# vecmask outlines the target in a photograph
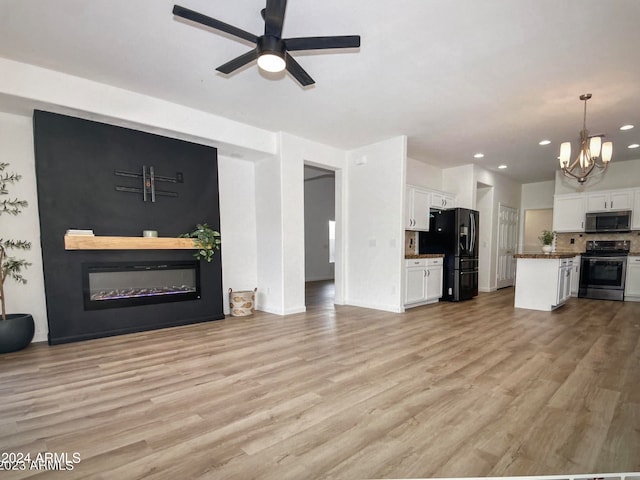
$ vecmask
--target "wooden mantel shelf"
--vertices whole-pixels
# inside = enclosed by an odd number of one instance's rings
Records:
[[[188,238],[152,237],[128,237],[106,236],[72,235],[65,235],[64,240],[65,250],[146,250],[195,249],[194,239]]]

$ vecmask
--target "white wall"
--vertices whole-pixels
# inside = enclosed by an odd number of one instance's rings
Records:
[[[198,110],[82,78],[6,59],[0,57],[0,99],[3,95],[21,100],[42,109],[136,129],[219,147],[234,145],[245,149],[248,156],[252,153],[275,154],[277,147],[277,136],[271,132]]]
[[[542,209],[553,208],[553,199],[555,188],[555,181],[551,181],[539,182],[527,184],[523,184],[521,187],[521,204],[523,211],[529,209]]]
[[[259,161],[255,167],[256,228],[257,246],[257,275],[258,283],[257,308],[267,312],[282,314],[284,309],[283,274],[283,230],[281,188],[281,160],[279,155]]]
[[[305,255],[305,281],[329,280],[334,278],[334,264],[329,262],[329,220],[335,220],[335,181],[333,176],[329,177],[322,177],[306,179],[304,185],[304,199]]]
[[[456,195],[456,206],[464,208],[476,209],[476,185],[474,177],[474,166],[470,164],[461,166],[444,169],[442,172],[443,177],[442,190],[452,193]]]
[[[220,226],[222,245],[221,253],[222,259],[224,308],[225,314],[229,314],[229,298],[227,294],[229,288],[236,290],[252,290],[257,287],[257,247],[256,224],[255,179],[255,164],[251,162],[223,156],[218,156],[220,218]]]
[[[407,158],[406,183],[436,190],[443,190],[442,184],[443,182],[443,170],[434,166],[411,158]]]
[[[560,194],[614,189],[621,188],[631,188],[640,186],[640,159],[636,160],[621,162],[615,162],[615,151],[614,158],[607,169],[602,176],[597,176],[588,180],[583,187],[580,187],[577,181],[564,176],[560,170],[556,170],[555,194]]]
[[[347,156],[349,184],[347,192],[347,287],[347,304],[390,311],[403,311],[403,305],[401,292],[404,242],[403,214],[406,171],[406,137],[402,136],[350,151]]]
[[[32,263],[23,273],[27,281],[26,285],[19,284],[10,279],[6,279],[5,288],[6,304],[8,313],[29,313],[33,316],[36,327],[34,341],[46,341],[48,330],[40,237],[33,140],[32,119],[28,117],[0,113],[0,162],[10,164],[4,173],[14,172],[23,176],[19,182],[8,186],[9,196],[3,195],[3,200],[16,198],[28,201],[28,206],[18,216],[0,215],[0,238],[31,241],[32,247],[30,251],[12,250],[7,253],[18,258],[23,258]]]

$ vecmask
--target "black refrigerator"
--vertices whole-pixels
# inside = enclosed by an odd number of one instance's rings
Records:
[[[419,253],[444,253],[443,299],[451,301],[458,301],[470,299],[478,295],[478,251],[479,211],[462,208],[456,208],[445,210],[431,210],[429,232],[419,232]]]

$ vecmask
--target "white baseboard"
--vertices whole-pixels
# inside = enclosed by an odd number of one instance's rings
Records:
[[[494,292],[498,290],[497,287],[493,287],[485,288],[487,287],[481,288],[480,287],[478,288],[479,292],[487,293]]]
[[[256,310],[272,314],[283,316],[300,313],[306,313],[306,306],[287,308],[289,309],[278,309],[257,305]]]
[[[48,332],[36,332],[32,341],[33,342],[47,342],[48,340]]]
[[[401,306],[382,304],[375,304],[363,302],[353,301],[346,300],[345,305],[354,306],[362,308],[368,308],[370,309],[386,311],[394,313],[403,313],[405,309]]]

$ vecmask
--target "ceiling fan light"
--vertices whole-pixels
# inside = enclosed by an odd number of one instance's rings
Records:
[[[612,142],[605,142],[602,146],[602,160],[605,164],[611,161],[612,155],[613,146]]]
[[[284,59],[280,56],[274,53],[262,53],[258,58],[257,62],[259,67],[264,70],[270,72],[279,72],[283,71],[286,67],[286,63]]]

